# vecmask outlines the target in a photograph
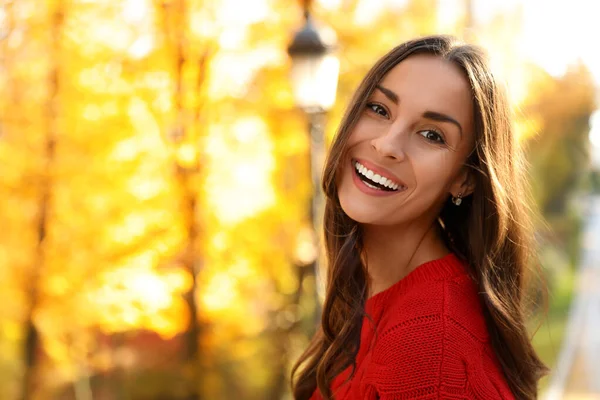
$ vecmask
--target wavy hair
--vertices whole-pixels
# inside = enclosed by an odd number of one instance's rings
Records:
[[[328,263],[327,287],[320,326],[309,345],[292,368],[291,377],[293,396],[298,400],[308,399],[317,387],[325,399],[332,399],[330,384],[334,377],[352,364],[352,375],[356,367],[355,360],[359,347],[361,329],[367,297],[368,274],[363,260],[361,226],[344,213],[339,202],[337,184],[348,139],[361,115],[374,88],[393,67],[412,55],[425,53],[435,55],[458,66],[470,82],[474,109],[475,147],[466,161],[475,183],[475,191],[465,199],[462,207],[452,207],[449,198],[438,219],[445,242],[452,251],[467,262],[477,283],[492,344],[511,391],[519,399],[537,399],[537,382],[548,371],[532,346],[525,322],[525,277],[533,255],[533,226],[523,157],[512,129],[511,111],[503,90],[492,74],[484,52],[476,46],[458,43],[449,36],[430,36],[406,42],[391,50],[372,67],[356,91],[346,111],[327,158],[323,176],[323,187],[326,198],[324,221],[325,250]]]

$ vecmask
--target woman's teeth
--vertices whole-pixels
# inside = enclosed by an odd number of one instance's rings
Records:
[[[375,173],[362,165],[358,162],[354,162],[354,166],[356,170],[359,174],[373,182],[378,184],[392,191],[397,191],[400,186],[398,183],[396,183],[390,179]],[[363,180],[364,183],[369,187],[376,189],[382,190],[381,188],[371,184]]]
[[[373,189],[382,190],[382,189],[373,185],[372,185],[365,181],[362,182],[366,183],[364,184]]]

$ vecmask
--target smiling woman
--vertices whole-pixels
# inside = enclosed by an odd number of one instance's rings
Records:
[[[399,64],[389,72],[367,100],[365,111],[357,123],[344,148],[354,168],[345,168],[338,189],[338,195],[343,211],[355,221],[366,225],[393,226],[402,232],[410,233],[403,225],[418,216],[429,226],[434,221],[449,193],[461,193],[461,197],[470,194],[474,187],[467,180],[467,169],[462,166],[468,155],[473,149],[473,109],[469,85],[466,78],[455,65],[435,55],[419,54],[411,57]],[[386,203],[355,194],[356,189],[370,195],[379,196],[393,193],[373,186],[367,172],[366,181],[355,167],[357,161],[374,173],[375,183],[383,176],[403,187],[402,192],[388,198]],[[407,247],[394,246],[395,251],[404,254],[415,245]],[[352,184],[352,176],[359,181]],[[463,136],[463,125],[466,132]]]
[[[455,43],[450,37],[436,36],[411,41],[396,47],[374,65],[355,93],[333,143],[324,172],[323,188],[327,196],[325,215],[325,235],[328,263],[327,292],[320,326],[310,345],[292,369],[292,386],[295,399],[419,399],[442,398],[469,399],[536,399],[537,383],[546,370],[529,341],[523,314],[524,277],[531,253],[531,226],[520,152],[512,131],[508,104],[479,48]]]

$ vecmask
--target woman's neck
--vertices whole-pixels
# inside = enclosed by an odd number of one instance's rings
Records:
[[[445,256],[449,251],[439,234],[437,222],[433,222],[426,225],[413,224],[404,226],[377,226],[369,225],[363,226],[363,243],[370,282],[368,298],[388,288],[406,276],[417,267],[422,264]]]

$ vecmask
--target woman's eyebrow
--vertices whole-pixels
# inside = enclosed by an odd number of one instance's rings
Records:
[[[399,98],[398,95],[391,90],[384,87],[380,85],[376,85],[376,89],[380,90],[389,100],[396,104],[400,103],[399,102]]]
[[[440,122],[448,122],[454,124],[458,129],[461,136],[462,138],[462,127],[458,121],[448,115],[437,112],[431,111],[427,111],[423,113],[423,118],[424,118]]]
[[[445,114],[439,112],[431,111],[427,111],[423,113],[423,118],[424,118],[440,122],[448,122],[453,124],[458,128],[461,138],[463,133],[462,127],[458,121],[451,117]],[[399,96],[393,91],[378,84],[375,88],[380,91],[392,102],[397,105],[399,104]]]

